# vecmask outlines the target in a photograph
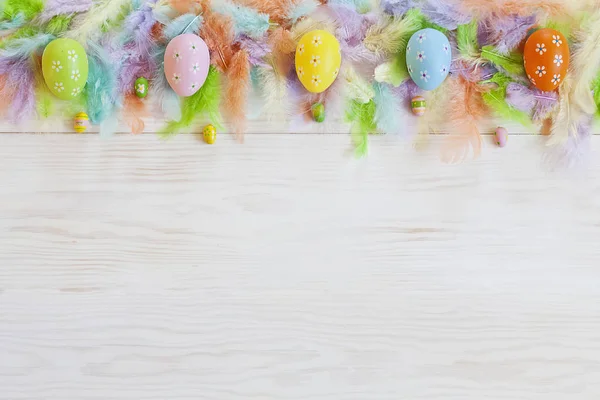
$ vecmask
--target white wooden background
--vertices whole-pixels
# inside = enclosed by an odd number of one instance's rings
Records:
[[[221,134],[216,145],[209,147],[190,134],[164,142],[151,135],[120,135],[107,140],[94,135],[0,135],[0,400],[170,399],[443,400],[598,400],[600,396],[600,159],[595,152],[587,169],[553,173],[542,165],[543,137],[512,136],[506,149],[495,148],[488,139],[483,156],[474,162],[449,167],[438,161],[439,137],[417,151],[394,137],[373,137],[371,157],[358,161],[348,155],[349,138],[344,135],[249,135],[244,146]]]

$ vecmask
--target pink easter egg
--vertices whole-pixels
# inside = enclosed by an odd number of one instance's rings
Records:
[[[498,127],[495,132],[496,144],[500,147],[505,147],[507,143],[508,139],[508,132],[505,128],[501,127]]]
[[[165,51],[164,66],[165,75],[170,86],[179,96],[188,97],[196,93],[202,86],[205,82],[208,74],[210,62],[210,57],[209,50],[205,42],[198,36],[194,34],[185,34],[176,37],[169,43]]]

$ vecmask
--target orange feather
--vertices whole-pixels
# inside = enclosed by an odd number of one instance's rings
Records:
[[[129,127],[130,127],[133,134],[140,134],[144,132],[145,124],[142,118],[148,115],[145,105],[143,101],[133,94],[130,94],[125,98],[123,114],[125,120]]]
[[[243,141],[243,134],[246,129],[246,107],[250,85],[250,65],[248,53],[244,50],[240,50],[233,55],[226,74],[225,93],[223,103],[223,111],[225,116],[230,123],[233,131],[241,142]]]

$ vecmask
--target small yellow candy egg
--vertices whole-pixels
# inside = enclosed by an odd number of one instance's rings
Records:
[[[207,125],[203,130],[203,135],[204,141],[208,144],[214,144],[216,140],[217,133],[216,128],[212,125]]]
[[[79,133],[83,133],[87,130],[90,125],[89,120],[89,118],[87,114],[83,112],[79,112],[76,116],[74,120],[74,128],[75,132]]]

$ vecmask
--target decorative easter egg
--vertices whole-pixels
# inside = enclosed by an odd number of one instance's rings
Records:
[[[452,53],[449,41],[445,35],[439,31],[431,28],[426,28],[415,33],[409,41],[406,51],[406,62],[408,71],[412,79],[421,89],[430,91],[435,89],[441,85],[448,76],[452,58]]]
[[[147,79],[143,77],[139,77],[141,78],[136,79],[134,86],[134,90],[137,97],[140,98],[144,98],[147,96],[149,88],[149,83]]]
[[[193,96],[204,84],[208,75],[210,63],[210,57],[209,50],[205,42],[198,36],[194,34],[185,34],[176,37],[169,43],[165,51],[164,66],[165,75],[171,88],[180,96],[185,97]]]
[[[208,144],[214,144],[216,140],[216,137],[217,133],[216,128],[212,125],[207,125],[203,130],[203,135],[204,141]]]
[[[44,79],[51,93],[60,99],[67,100],[77,97],[82,91],[87,81],[88,75],[88,59],[84,49],[76,40],[64,38],[54,40],[47,45],[43,53],[42,60],[42,71]]]
[[[323,103],[316,103],[311,107],[311,111],[312,115],[314,121],[318,123],[323,123],[325,120],[325,107]]]
[[[557,89],[565,79],[568,71],[570,60],[570,53],[568,44],[566,39],[562,33],[553,29],[540,29],[531,34],[527,40],[524,49],[524,63],[526,72],[530,81],[534,86],[543,91],[553,91]]]
[[[83,112],[79,112],[76,116],[74,120],[74,128],[75,132],[79,133],[83,133],[90,127],[89,118],[87,114]]]
[[[420,96],[417,96],[412,99],[411,104],[411,109],[413,114],[417,116],[422,116],[425,114],[426,110],[426,101],[424,97]]]
[[[321,30],[315,30],[304,35],[300,40],[297,47],[295,57],[295,63],[297,75],[300,81],[307,90],[312,93],[321,93],[328,89],[333,83],[338,76],[341,64],[341,51],[339,42],[331,33]]]
[[[507,143],[508,139],[508,131],[504,128],[502,127],[498,127],[495,132],[495,134],[496,144],[500,147],[505,147]]]

